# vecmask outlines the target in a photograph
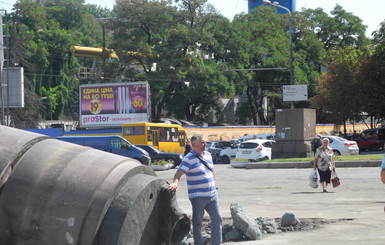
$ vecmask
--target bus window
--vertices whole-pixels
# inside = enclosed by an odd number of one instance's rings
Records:
[[[152,130],[153,138],[153,145],[154,147],[158,147],[159,145],[159,138],[158,131],[156,130]]]
[[[179,135],[179,142],[181,147],[185,147],[188,140],[186,135],[184,131],[181,131]]]
[[[124,136],[137,135],[143,135],[144,133],[144,127],[142,126],[127,126],[123,128],[123,134]]]
[[[159,137],[159,141],[162,142],[166,142],[167,140],[166,135],[167,137],[166,133],[166,129],[168,128],[158,128]]]
[[[174,142],[178,142],[178,139],[179,133],[177,128],[171,128],[171,141]]]

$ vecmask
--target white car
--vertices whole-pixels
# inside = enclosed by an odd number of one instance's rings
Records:
[[[224,164],[230,164],[230,161],[235,158],[236,158],[236,154],[238,150],[238,149],[234,143],[228,147],[225,148],[220,151],[220,155],[221,159]]]
[[[245,135],[239,138],[234,142],[234,146],[237,147],[243,142],[247,140],[258,139],[263,139],[274,140],[275,138],[275,134],[271,133],[262,133],[264,134],[259,134]]]
[[[335,156],[336,155],[358,155],[359,153],[359,148],[356,142],[354,141],[350,141],[344,138],[337,136],[323,135],[322,138],[328,138],[330,142],[329,145],[333,150]]]
[[[248,159],[249,161],[270,160],[271,158],[271,152],[272,152],[271,148],[274,141],[272,140],[255,139],[253,140],[248,140],[241,143],[236,154],[236,158],[241,159]]]

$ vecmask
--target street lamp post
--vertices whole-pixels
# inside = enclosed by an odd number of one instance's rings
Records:
[[[290,76],[290,85],[294,85],[294,81],[293,62],[293,57],[292,38],[292,34],[293,26],[292,15],[291,10],[279,4],[279,2],[272,2],[269,0],[263,0],[263,3],[266,4],[270,5],[286,10],[289,14],[289,33],[290,51],[290,56],[289,60],[290,70],[289,68]],[[293,109],[294,107],[294,105],[292,101],[291,106]]]

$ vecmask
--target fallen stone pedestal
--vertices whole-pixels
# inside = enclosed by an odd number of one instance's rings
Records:
[[[157,177],[155,173],[150,167],[142,165],[135,160],[86,147],[72,144],[37,134],[6,127],[0,126],[1,141],[0,146],[0,245],[46,245],[91,244],[98,245],[131,244],[176,244],[189,232],[190,222],[186,215],[181,212],[177,205],[174,193],[170,193],[166,181]]]

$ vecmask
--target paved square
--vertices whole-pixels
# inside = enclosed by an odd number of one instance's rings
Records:
[[[299,218],[313,218],[336,219],[343,218],[352,220],[327,225],[320,229],[308,232],[291,232],[265,236],[263,240],[237,243],[238,244],[345,244],[353,245],[358,244],[385,244],[385,215],[384,211],[385,201],[385,186],[380,179],[380,167],[337,168],[337,172],[342,185],[334,189],[331,185],[328,187],[329,193],[322,193],[322,188],[314,189],[308,185],[308,177],[312,168],[298,169],[239,169],[233,168],[229,165],[215,165],[222,217],[231,217],[230,210],[230,203],[240,202],[252,217],[264,217],[277,218],[288,212],[292,212]],[[191,214],[191,205],[188,201],[185,176],[182,176],[177,194],[178,203],[181,209],[188,214]],[[171,182],[176,169],[169,170],[156,172],[158,176]]]

